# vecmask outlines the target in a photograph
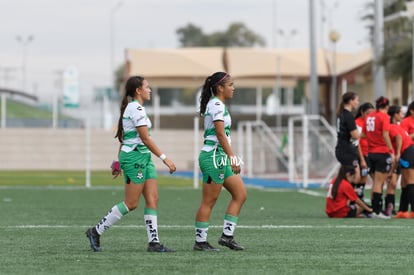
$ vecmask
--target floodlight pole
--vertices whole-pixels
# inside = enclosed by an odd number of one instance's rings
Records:
[[[26,66],[27,52],[27,48],[30,43],[34,40],[34,36],[32,35],[27,36],[29,37],[23,38],[22,36],[18,35],[16,38],[16,41],[19,42],[22,46],[22,68],[21,66],[22,74],[22,91],[26,92]]]
[[[314,0],[309,0],[309,17],[310,23],[309,21],[310,31],[310,87],[310,101],[311,105],[310,112],[312,114],[318,114],[319,112],[318,108],[319,102],[319,92],[318,88],[317,69],[316,60],[317,54],[316,50],[315,27],[315,9]]]
[[[374,92],[375,98],[385,95],[385,75],[384,66],[380,65],[377,65],[379,59],[380,59],[383,52],[384,37],[383,32],[384,23],[383,12],[383,0],[375,0],[375,13],[374,36],[374,63],[373,67],[374,67],[373,73],[374,77]]]

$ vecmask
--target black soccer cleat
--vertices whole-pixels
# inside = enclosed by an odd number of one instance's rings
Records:
[[[155,242],[150,242],[148,245],[147,251],[150,252],[176,252],[176,250],[168,248],[165,246],[159,243]]]
[[[231,237],[223,235],[222,235],[218,241],[218,244],[224,246],[225,246],[233,250],[244,250],[244,247],[237,243],[231,235]]]
[[[93,251],[98,252],[102,251],[101,247],[100,246],[100,236],[97,232],[94,226],[90,228],[89,227],[85,233],[90,242],[91,247]]]
[[[193,249],[193,250],[198,251],[203,251],[216,252],[220,250],[212,246],[207,242],[195,242]]]

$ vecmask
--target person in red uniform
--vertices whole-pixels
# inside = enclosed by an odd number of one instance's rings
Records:
[[[408,133],[400,126],[396,124],[391,124],[390,132],[390,136],[394,149],[396,153],[396,158],[398,162],[399,159],[399,166],[401,169],[402,178],[401,183],[401,190],[400,203],[399,210],[397,214],[394,218],[414,218],[414,211],[413,213],[414,205],[414,145],[413,141]],[[394,117],[397,123],[399,118],[401,119],[403,114],[400,107],[396,106],[395,114],[391,117]],[[411,208],[411,213],[408,212],[409,205]],[[391,106],[390,109],[392,111]]]
[[[365,136],[368,142],[368,158],[370,166],[370,174],[373,180],[372,195],[371,199],[373,211],[373,217],[382,218],[391,218],[382,212],[382,194],[383,186],[391,170],[395,157],[394,150],[391,143],[389,135],[390,121],[387,113],[389,106],[389,100],[381,95],[376,101],[376,110],[373,112],[367,115],[363,130],[362,135]]]
[[[413,141],[414,139],[414,101],[409,104],[404,118],[401,120],[400,125],[410,136]]]
[[[360,175],[361,175],[359,183],[355,184],[354,188],[356,191],[359,198],[363,200],[364,195],[364,191],[367,180],[369,168],[368,165],[368,143],[365,137],[360,136],[359,143],[359,149],[358,147],[359,153]],[[374,106],[371,103],[367,102],[359,106],[358,110],[355,117],[355,121],[357,128],[359,134],[361,135],[363,126],[364,128],[365,119],[367,115],[375,110]]]
[[[326,202],[325,213],[331,218],[352,218],[359,217],[363,211],[369,216],[372,212],[372,208],[366,205],[363,201],[359,199],[353,188],[352,183],[355,179],[355,169],[353,165],[342,165],[338,173],[338,176],[330,183],[327,194],[326,198]]]
[[[404,115],[401,106],[396,106],[394,105],[389,107],[388,112],[390,119],[390,128],[389,132],[390,138],[393,148],[395,152],[395,161],[391,173],[388,177],[386,181],[387,185],[384,209],[384,213],[389,216],[395,213],[395,192],[397,185],[398,180],[401,174],[400,166],[398,162],[400,158],[401,152],[407,148],[410,144],[411,140],[405,130],[401,128],[399,124],[402,119]],[[406,207],[401,208],[408,209],[408,201],[405,203]],[[401,201],[399,206],[401,207]]]

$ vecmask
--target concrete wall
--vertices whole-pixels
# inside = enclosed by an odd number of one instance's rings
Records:
[[[85,129],[64,129],[34,128],[30,129],[10,128],[0,129],[0,170],[85,170],[86,164],[86,133]],[[152,137],[161,150],[175,162],[178,170],[193,170],[194,160],[194,135],[193,130],[158,130],[151,133]],[[114,138],[115,134],[113,131],[108,131],[97,129],[90,129],[90,168],[93,170],[108,170],[113,159],[117,158],[117,154],[119,146],[118,140]],[[157,158],[152,156],[158,170],[167,170],[166,166]],[[202,133],[200,132],[198,142],[200,147],[202,143]]]

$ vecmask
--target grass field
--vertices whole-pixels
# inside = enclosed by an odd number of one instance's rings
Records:
[[[412,220],[346,219],[328,219],[324,213],[324,190],[313,190],[309,193],[296,190],[264,190],[248,188],[248,199],[241,213],[235,238],[247,248],[243,251],[232,251],[226,248],[214,253],[196,252],[192,250],[194,239],[194,215],[199,203],[200,190],[191,189],[191,180],[172,177],[160,177],[159,229],[161,242],[170,247],[177,249],[177,253],[146,253],[146,234],[143,222],[142,200],[137,210],[129,214],[101,237],[103,253],[92,253],[84,233],[87,227],[95,224],[112,206],[123,199],[122,179],[113,181],[108,173],[92,173],[92,189],[83,188],[84,180],[82,173],[42,172],[0,172],[0,274],[335,274],[412,274],[413,233]],[[215,246],[221,232],[224,210],[229,199],[228,193],[223,191],[212,214],[209,241]]]

